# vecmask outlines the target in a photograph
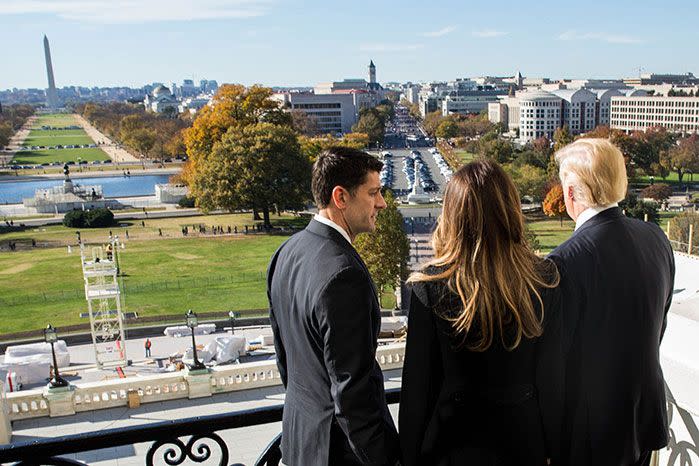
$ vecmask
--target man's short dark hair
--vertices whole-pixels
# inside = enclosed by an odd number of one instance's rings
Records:
[[[333,189],[337,186],[341,186],[353,194],[358,186],[364,183],[366,175],[371,171],[380,172],[384,164],[376,158],[363,151],[348,147],[336,146],[324,150],[318,157],[313,167],[312,180],[312,192],[318,209],[326,208],[330,204]]]

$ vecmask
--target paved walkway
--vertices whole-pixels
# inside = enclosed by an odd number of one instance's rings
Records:
[[[131,154],[115,143],[108,137],[93,126],[84,118],[81,115],[75,114],[76,119],[90,137],[97,143],[99,148],[103,150],[114,162],[139,162],[140,159]]]

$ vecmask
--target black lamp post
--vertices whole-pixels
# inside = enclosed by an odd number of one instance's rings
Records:
[[[197,351],[194,333],[195,329],[198,325],[198,319],[196,314],[190,309],[189,309],[186,315],[186,324],[191,330],[192,341],[193,349],[193,364],[189,369],[196,370],[206,369],[206,366],[198,360]]]
[[[232,336],[234,333],[234,327],[236,315],[237,314],[233,311],[229,311],[228,315],[229,315],[231,331]]]
[[[59,372],[57,361],[55,353],[54,344],[57,340],[57,335],[56,330],[53,326],[49,324],[45,330],[44,328],[44,337],[45,341],[51,345],[53,361],[54,375],[52,379],[50,380],[49,385],[50,388],[54,388],[65,387],[70,386],[68,382],[60,377]]]

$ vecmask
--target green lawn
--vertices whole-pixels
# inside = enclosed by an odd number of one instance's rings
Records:
[[[24,146],[45,146],[87,144],[93,144],[94,142],[86,133],[83,129],[76,130],[32,130],[23,143]]]
[[[462,149],[455,149],[454,152],[455,154],[461,161],[464,164],[468,163],[474,160],[477,156],[477,155]]]
[[[83,129],[67,130],[41,130],[41,126],[65,127],[79,124],[72,114],[41,115],[35,122],[32,130],[22,145],[26,146],[42,146],[47,147],[59,145],[78,145],[93,144],[94,142]],[[30,164],[35,165],[43,163],[59,162],[64,163],[70,161],[78,162],[80,160],[90,161],[110,159],[100,148],[81,148],[75,149],[31,150],[16,153],[11,163],[18,164]]]
[[[79,159],[84,161],[105,160],[109,160],[109,158],[100,148],[82,148],[78,149],[62,149],[42,150],[17,152],[12,160],[13,164],[28,164],[35,165],[43,163],[59,162],[64,163],[69,161],[73,161],[77,163]]]
[[[536,234],[541,247],[540,252],[547,254],[571,236],[575,227],[575,223],[567,217],[565,217],[562,224],[558,218],[554,219],[544,219],[528,220],[527,224],[532,231]]]
[[[71,126],[79,124],[73,114],[48,114],[38,116],[34,126],[38,128],[42,126],[64,127]]]
[[[679,183],[678,177],[677,173],[673,171],[664,179],[658,177],[654,177],[654,183],[663,183],[673,185],[678,185]],[[650,176],[637,176],[631,180],[632,183],[639,184],[650,184]],[[683,184],[688,183],[695,183],[699,182],[699,176],[695,175],[693,176],[690,174],[685,174],[683,177]]]
[[[119,227],[81,231],[82,240],[91,247],[105,243],[110,230],[125,242],[125,249],[119,251],[119,258],[124,277],[125,311],[135,311],[141,316],[180,314],[190,308],[202,312],[266,308],[265,275],[269,259],[275,250],[288,237],[283,235],[191,236],[183,239],[181,229],[185,225],[204,224],[209,230],[212,225],[237,226],[241,232],[245,224],[252,225],[251,214],[228,214],[222,215],[146,220],[144,228],[139,222],[125,222]],[[60,226],[48,226],[0,235],[0,242],[4,247],[9,239],[18,243],[18,250],[11,253],[5,248],[0,255],[0,334],[42,328],[48,323],[67,325],[87,322],[78,315],[87,311],[79,253],[76,247],[76,230]],[[277,224],[304,226],[305,220],[291,215],[271,218]],[[36,240],[39,247],[31,249],[31,239]],[[72,254],[67,252],[66,244],[72,244]],[[125,239],[127,228],[130,240]]]

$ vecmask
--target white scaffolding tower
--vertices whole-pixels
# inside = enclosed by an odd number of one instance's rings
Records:
[[[113,237],[105,248],[99,246],[90,248],[89,255],[86,247],[81,241],[80,245],[82,266],[85,285],[85,293],[88,306],[93,344],[96,362],[99,368],[107,366],[126,366],[127,362],[121,305],[121,293],[117,279],[118,271],[118,250],[119,244],[118,237]]]

